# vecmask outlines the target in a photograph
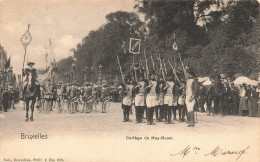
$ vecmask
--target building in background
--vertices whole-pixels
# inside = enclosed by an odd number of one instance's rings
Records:
[[[7,55],[6,51],[5,51],[3,46],[0,44],[0,69],[3,70],[7,61]]]

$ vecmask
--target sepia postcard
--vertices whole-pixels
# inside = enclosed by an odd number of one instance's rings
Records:
[[[260,0],[255,0],[0,0],[0,162],[121,162],[131,161],[178,162],[260,162],[260,156]]]

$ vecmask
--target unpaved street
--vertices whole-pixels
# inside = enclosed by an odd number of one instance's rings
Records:
[[[49,114],[43,114],[35,111],[35,122],[25,122],[25,112],[21,104],[16,105],[17,109],[11,110],[7,113],[1,112],[0,116],[0,150],[1,160],[19,160],[66,161],[150,161],[196,161],[201,158],[207,161],[237,161],[254,161],[260,161],[260,131],[259,126],[260,122],[260,118],[255,118],[235,116],[227,116],[223,117],[219,116],[207,116],[206,113],[198,113],[198,122],[194,128],[190,128],[186,127],[187,123],[180,123],[176,121],[172,124],[157,123],[156,125],[136,124],[134,115],[131,115],[133,122],[122,122],[122,111],[120,103],[111,103],[110,107],[107,113],[94,112],[87,114],[80,113],[72,114],[58,114],[56,109]],[[220,151],[246,151],[239,157],[240,154],[234,155],[225,155],[219,154],[215,156],[208,154],[216,148]],[[24,135],[46,135],[47,139],[28,139],[21,139],[21,132]],[[188,148],[187,154],[183,157],[181,153],[185,148]]]

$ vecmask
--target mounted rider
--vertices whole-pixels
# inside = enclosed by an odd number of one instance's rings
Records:
[[[32,66],[36,63],[32,62],[29,62],[27,63],[28,67],[29,68],[23,69],[23,77],[26,77],[24,82],[23,95],[25,94],[25,91],[29,83],[31,85],[30,89],[31,93],[32,91],[33,93],[36,88],[37,73],[35,68]]]

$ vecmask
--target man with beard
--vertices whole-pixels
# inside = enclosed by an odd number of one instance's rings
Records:
[[[126,78],[125,80],[126,80],[124,84],[122,85],[123,89],[124,95],[122,103],[123,115],[123,122],[131,122],[131,120],[129,118],[129,112],[131,107],[133,95],[133,84],[132,86],[130,78]]]
[[[156,90],[158,85],[156,80],[155,79],[155,75],[153,74],[151,74],[151,79],[149,81],[149,86],[147,86],[147,89],[148,93],[146,98],[147,110],[147,124],[150,125],[154,125],[155,123],[153,121],[153,115],[156,104]]]
[[[187,72],[187,79],[188,77],[186,84],[186,99],[185,101],[187,108],[188,113],[190,117],[190,124],[189,122],[188,127],[193,127],[195,126],[194,111],[194,107],[196,103],[196,99],[198,94],[199,85],[198,80],[197,80],[193,69],[191,67]]]
[[[144,81],[144,78],[142,74],[140,74],[139,79],[137,82],[137,86],[135,87],[136,97],[135,95],[135,100],[134,104],[135,102],[136,116],[136,123],[140,123],[142,122],[145,106],[145,88],[146,88],[148,84],[147,81]]]

